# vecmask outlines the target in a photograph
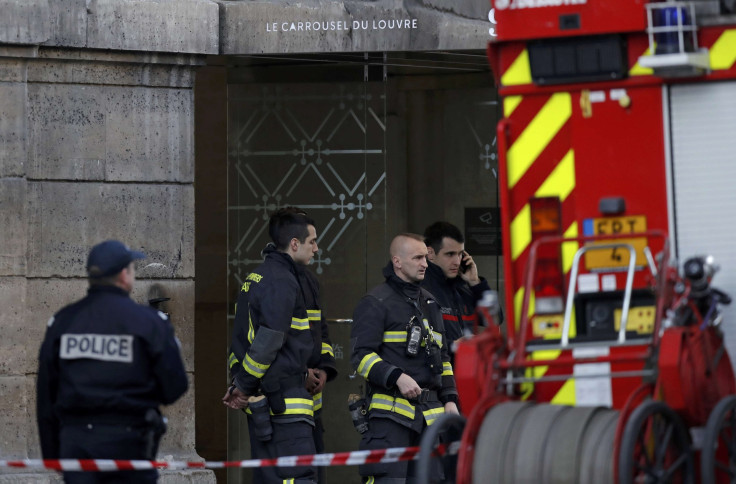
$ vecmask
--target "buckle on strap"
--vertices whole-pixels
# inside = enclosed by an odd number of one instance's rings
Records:
[[[417,404],[423,404],[432,401],[439,401],[438,395],[437,391],[423,388],[419,396],[412,401],[416,401]]]

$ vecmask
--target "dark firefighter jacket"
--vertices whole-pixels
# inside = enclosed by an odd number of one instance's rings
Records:
[[[417,285],[405,282],[396,276],[390,262],[383,271],[386,282],[376,287],[363,297],[354,311],[351,338],[352,347],[351,358],[352,367],[369,382],[369,417],[389,418],[405,426],[421,430],[422,420],[430,424],[444,412],[444,403],[457,400],[457,392],[447,346],[445,342],[444,327],[439,306],[431,295]],[[395,384],[402,373],[409,375],[424,389],[436,392],[434,400],[421,405],[403,398]],[[423,344],[416,356],[408,356],[406,352],[408,324],[414,315],[423,323]],[[429,367],[426,349],[426,344],[439,345],[442,363],[441,374],[435,373]]]
[[[309,315],[303,293],[298,282],[296,264],[289,255],[271,248],[265,251],[266,255],[265,261],[254,271],[247,276],[238,297],[229,360],[230,373],[237,388],[248,396],[263,393],[267,397],[274,417],[287,420],[312,422],[314,409],[313,398],[304,387],[307,364],[312,354],[314,344],[310,328]]]
[[[299,285],[306,304],[313,343],[313,349],[307,364],[308,368],[317,368],[326,372],[327,381],[332,381],[338,374],[332,345],[329,338],[329,331],[327,323],[321,310],[320,303],[319,283],[313,273],[305,266],[296,264]],[[322,407],[322,393],[314,394],[314,412],[320,411]]]
[[[460,338],[467,332],[472,332],[476,319],[476,304],[483,297],[483,293],[490,289],[487,280],[482,277],[480,283],[472,287],[459,276],[450,280],[446,277],[441,267],[430,262],[421,286],[431,293],[440,305],[450,350],[453,342]]]
[[[109,423],[143,422],[145,412],[162,404],[171,404],[187,390],[188,383],[180,352],[179,344],[167,316],[155,309],[137,304],[120,288],[109,286],[91,286],[85,298],[62,309],[51,318],[40,350],[37,386],[37,416],[43,457],[47,459],[58,458],[59,448],[58,438],[60,426],[68,419],[79,417],[102,419]]]

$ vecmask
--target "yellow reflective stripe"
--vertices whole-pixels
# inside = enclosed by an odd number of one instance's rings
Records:
[[[292,317],[292,321],[291,326],[292,329],[301,330],[309,330],[309,319],[307,318],[298,318]]]
[[[248,333],[247,337],[250,344],[251,343],[252,344],[255,337],[255,332],[252,320],[251,314],[248,307],[249,322],[249,326]]]
[[[311,321],[320,321],[321,319],[321,310],[317,309],[318,310],[309,309],[307,310],[308,318]]]
[[[514,261],[519,257],[531,242],[531,217],[529,204],[526,204],[513,220],[512,220],[510,228],[511,242],[511,256]]]
[[[710,65],[711,69],[716,70],[730,69],[736,62],[736,29],[730,29],[724,31],[710,49]]]
[[[636,76],[651,75],[654,73],[653,69],[641,66],[637,60],[636,64],[629,70],[629,76]],[[651,56],[651,51],[648,46],[642,55],[643,56]],[[654,46],[656,48],[656,42]]]
[[[524,287],[518,289],[514,296],[514,303],[515,325],[517,329],[519,328],[520,320],[522,309],[524,293]],[[532,316],[534,312],[535,298],[535,294],[533,290],[532,290],[530,295],[528,312],[528,316]]]
[[[450,362],[443,362],[443,369],[442,376],[453,376],[454,374],[452,366]]]
[[[368,476],[366,483],[367,484],[375,484],[375,480],[374,476]]]
[[[314,411],[319,411],[322,407],[323,401],[322,396],[322,392],[318,393],[313,396],[313,407]]]
[[[435,341],[440,348],[442,348],[443,344],[442,334],[434,331],[432,331],[432,334]]]
[[[575,254],[579,248],[579,244],[576,242],[567,242],[562,244],[562,261],[563,273],[567,274],[571,269]],[[568,228],[563,235],[566,238],[574,238],[578,236],[578,227],[577,222],[573,222]]]
[[[290,398],[284,398],[286,409],[283,413],[277,415],[306,415],[313,416],[314,410],[314,399]]]
[[[374,394],[371,399],[371,402],[369,406],[369,410],[374,409],[385,410],[398,414],[414,420],[415,414],[415,408],[408,400],[401,398],[394,399],[392,396],[384,394]]]
[[[387,331],[383,333],[383,337],[382,342],[387,343],[406,342],[407,336],[406,331]]]
[[[514,96],[508,96],[503,99],[504,117],[508,118],[515,109],[516,109],[523,99],[523,97],[519,95]]]
[[[322,345],[322,349],[321,354],[328,354],[334,357],[334,352],[332,347],[330,344],[323,342]]]
[[[243,361],[243,366],[246,371],[250,374],[257,378],[262,378],[263,376],[270,366],[270,365],[261,364],[252,359],[249,354],[245,354],[245,361]]]
[[[433,424],[441,414],[445,413],[444,407],[439,407],[431,409],[425,410],[424,409],[423,413],[425,420],[428,426]]]
[[[239,361],[235,355],[234,353],[231,353],[228,360],[229,366],[229,368],[232,368],[233,366],[239,362]]]
[[[295,478],[291,478],[287,479],[284,479],[282,482],[282,484],[295,484]]]
[[[509,149],[507,155],[508,184],[511,189],[521,178],[570,117],[572,113],[571,95],[566,92],[554,93]]]
[[[366,355],[361,361],[359,365],[357,370],[360,375],[367,379],[371,369],[376,363],[382,360],[377,353],[373,352]]]
[[[529,84],[533,81],[532,80],[528,53],[527,49],[524,49],[504,73],[501,78],[501,84],[504,86],[509,86]]]
[[[562,203],[575,188],[575,175],[574,152],[571,148],[535,193],[536,197],[558,196]]]

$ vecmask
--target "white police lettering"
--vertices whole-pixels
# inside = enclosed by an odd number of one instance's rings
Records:
[[[552,7],[566,5],[571,5],[586,4],[588,0],[495,0],[494,6],[497,10],[529,8]]]
[[[92,359],[106,361],[129,363],[133,363],[133,335],[125,335],[86,334],[63,334],[61,340],[60,359]]]

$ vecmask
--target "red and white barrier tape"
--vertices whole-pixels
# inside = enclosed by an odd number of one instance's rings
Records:
[[[89,472],[106,471],[168,469],[241,467],[242,468],[315,466],[319,467],[359,465],[369,463],[390,463],[416,459],[419,452],[419,447],[401,447],[384,449],[283,457],[275,459],[257,459],[237,461],[212,461],[196,462],[174,461],[121,460],[101,459],[62,459],[42,460],[38,459],[12,460],[0,460],[0,468],[24,468],[47,469],[62,471],[84,471]],[[457,454],[460,442],[441,444],[432,454],[438,456]]]

